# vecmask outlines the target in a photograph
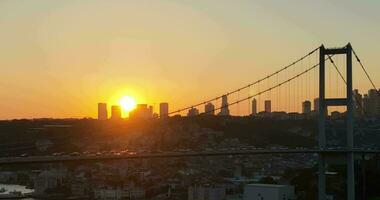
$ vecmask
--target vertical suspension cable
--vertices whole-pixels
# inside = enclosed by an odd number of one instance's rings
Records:
[[[241,115],[240,114],[240,104],[239,103],[241,102],[238,102],[236,106],[237,108],[237,116]],[[237,93],[237,101],[241,98],[239,97],[240,95],[240,89]]]
[[[335,77],[336,81],[335,79],[336,89],[336,94],[335,94],[337,98],[341,97],[339,95],[339,88],[338,77],[338,73],[335,73]],[[339,59],[338,60],[339,62]]]
[[[331,90],[331,70],[330,63],[327,64],[328,70],[328,76],[329,88],[328,86],[329,90],[329,97],[333,96],[332,95]]]
[[[260,112],[261,108],[261,95],[260,93],[258,96],[258,110],[257,108],[258,114]],[[258,88],[258,89],[259,94],[261,91],[261,84],[259,81]]]
[[[282,101],[283,99],[281,95],[281,85],[278,89],[279,97],[279,107],[278,111],[281,112],[283,108],[282,107]],[[281,81],[281,76],[280,79]]]
[[[293,107],[292,111],[295,112],[295,108],[296,96],[296,80],[292,86],[293,88],[293,97],[294,97],[292,102],[293,106]],[[297,74],[296,68],[294,68],[294,74]]]
[[[288,82],[288,103],[289,105],[288,112],[291,112],[291,94],[290,96],[291,89],[291,85],[290,84],[292,83]]]
[[[276,111],[279,111],[279,102],[280,104],[279,91],[280,87],[278,87],[277,90],[276,94],[277,96]],[[276,79],[276,85],[280,84],[279,83],[279,76],[277,73],[276,77],[277,81]]]

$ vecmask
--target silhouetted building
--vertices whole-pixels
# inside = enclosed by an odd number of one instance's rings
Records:
[[[98,120],[106,120],[108,119],[107,104],[105,103],[98,103]]]
[[[168,117],[169,107],[168,103],[160,103],[160,107],[159,114],[160,112],[160,117]]]
[[[309,114],[311,111],[311,102],[307,100],[303,102],[302,105],[302,113],[305,114]]]
[[[271,113],[271,101],[269,100],[265,100],[264,104],[265,102],[265,112],[270,113]]]
[[[111,119],[121,119],[121,107],[117,105],[112,105],[111,110]]]
[[[153,115],[153,106],[149,106],[148,108],[149,116],[152,117]]]
[[[128,114],[131,119],[146,119],[151,118],[153,114],[152,111],[153,107],[149,106],[149,108],[147,104],[137,104],[136,108]]]
[[[336,120],[341,118],[342,116],[342,114],[338,111],[332,111],[330,115],[331,119]]]
[[[371,107],[370,100],[368,94],[364,94],[363,101],[363,108],[365,113],[368,114],[371,108],[370,105]]]
[[[223,95],[222,97],[222,101],[221,110],[219,114],[219,115],[224,116],[229,116],[230,114],[229,110],[228,105],[227,95]]]
[[[314,101],[314,110],[317,114],[319,111],[319,98],[315,98]]]
[[[355,89],[353,92],[354,109],[354,114],[357,116],[362,116],[364,114],[363,111],[364,107],[363,109],[363,98],[361,94],[359,93],[358,89]]]
[[[380,98],[377,90],[373,89],[370,89],[368,92],[368,98],[369,98],[367,102],[368,103],[367,107],[369,108],[366,112],[369,116],[373,116],[380,115]]]
[[[206,104],[205,107],[205,113],[208,115],[214,115],[215,113],[215,106],[210,102]]]
[[[253,115],[257,115],[258,111],[257,113],[257,101],[254,97],[252,100],[252,105],[250,106],[252,106],[251,110],[252,108],[251,113]]]
[[[188,112],[187,116],[190,117],[198,115],[199,113],[198,109],[194,108],[192,108],[188,110]]]

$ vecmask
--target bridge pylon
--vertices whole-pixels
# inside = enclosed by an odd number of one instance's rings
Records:
[[[319,63],[319,132],[318,137],[320,149],[326,149],[326,119],[328,106],[346,106],[347,110],[346,115],[346,134],[347,138],[346,145],[347,150],[346,155],[347,179],[347,200],[355,200],[355,191],[354,168],[354,155],[352,150],[354,146],[353,137],[353,112],[352,79],[352,48],[349,42],[344,48],[333,48],[327,49],[322,44],[319,50],[320,54]],[[336,55],[339,54],[344,54],[346,57],[346,98],[325,98],[325,66],[326,56]],[[319,162],[318,166],[319,170],[318,179],[318,200],[326,200],[326,177],[325,173],[326,161],[326,157],[324,153],[319,153]]]

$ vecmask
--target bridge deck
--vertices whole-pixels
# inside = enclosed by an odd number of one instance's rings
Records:
[[[146,153],[130,155],[86,155],[72,156],[68,155],[58,156],[41,156],[19,157],[6,157],[0,158],[0,165],[9,164],[21,164],[44,163],[58,163],[62,162],[83,161],[95,161],[118,160],[122,160],[152,158],[163,158],[186,157],[218,156],[239,155],[249,155],[272,154],[311,154],[315,153],[334,154],[344,154],[348,153],[367,154],[376,154],[380,153],[380,150],[356,149],[351,150],[339,149],[326,149],[322,150],[318,149],[305,149],[301,150],[251,150],[231,151],[193,152],[179,152],[157,153]]]

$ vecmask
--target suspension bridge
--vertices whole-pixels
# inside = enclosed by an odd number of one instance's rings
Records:
[[[318,149],[303,149],[267,150],[263,149],[234,151],[200,152],[182,152],[148,153],[132,155],[91,155],[69,156],[40,156],[18,157],[6,157],[0,158],[0,164],[18,164],[93,161],[128,159],[185,157],[204,156],[243,155],[268,154],[304,154],[311,153],[319,155],[318,166],[318,200],[326,200],[326,177],[325,173],[328,162],[328,157],[332,155],[344,157],[347,170],[347,199],[355,200],[355,187],[354,166],[355,154],[379,154],[380,150],[360,149],[354,147],[354,118],[356,112],[366,115],[366,110],[353,93],[353,75],[358,73],[353,73],[353,55],[371,86],[379,96],[379,91],[358,55],[349,43],[341,48],[325,48],[323,45],[314,49],[303,56],[260,79],[228,92],[170,112],[169,116],[183,114],[191,109],[201,110],[207,104],[220,105],[192,115],[193,117],[210,114],[223,110],[228,111],[232,106],[236,109],[230,111],[236,115],[251,115],[251,109],[273,112],[301,113],[301,105],[303,101],[319,100],[314,102],[314,112],[319,122],[318,133]],[[345,147],[337,149],[328,148],[326,141],[326,124],[329,108],[331,107],[344,106],[345,110],[347,143]],[[342,55],[346,57],[343,59],[334,59]],[[269,103],[261,104],[262,99]],[[254,99],[259,105],[253,104]],[[221,111],[219,115],[225,115]],[[222,100],[227,98],[231,101]]]

